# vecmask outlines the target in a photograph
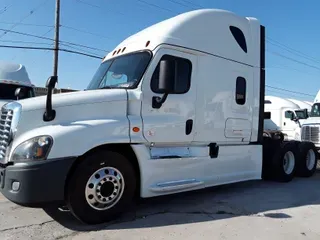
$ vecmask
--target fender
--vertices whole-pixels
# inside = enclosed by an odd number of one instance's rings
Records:
[[[86,120],[67,123],[45,126],[25,132],[14,140],[10,153],[10,157],[16,147],[23,142],[34,137],[45,135],[50,135],[53,139],[53,145],[47,159],[71,156],[78,156],[82,155],[91,149],[100,145],[111,143],[130,143],[129,126],[129,119],[125,115],[123,118],[111,119],[106,119]]]

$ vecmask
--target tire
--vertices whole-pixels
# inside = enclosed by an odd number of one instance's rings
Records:
[[[301,142],[299,145],[299,155],[300,155],[299,159],[297,163],[297,168],[296,175],[300,177],[310,177],[315,173],[317,166],[318,153],[316,148],[313,143],[309,142]]]
[[[272,179],[281,182],[289,182],[294,178],[296,169],[297,160],[299,156],[296,143],[294,142],[288,141],[290,142],[284,142],[280,143],[280,147],[276,150],[276,152],[273,157],[272,162],[272,167],[271,165],[272,171]]]
[[[75,217],[85,224],[98,224],[113,220],[120,216],[133,202],[136,186],[136,177],[134,169],[131,163],[122,155],[116,152],[103,150],[99,150],[81,160],[81,162],[75,169],[67,184],[66,200],[67,206]]]

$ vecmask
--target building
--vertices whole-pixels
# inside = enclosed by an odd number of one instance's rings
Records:
[[[46,89],[48,88],[40,87],[35,87],[35,92],[36,96],[39,96],[46,95],[48,90]],[[67,89],[56,89],[56,87],[53,91],[54,94],[68,92],[72,92],[77,91],[79,90]]]

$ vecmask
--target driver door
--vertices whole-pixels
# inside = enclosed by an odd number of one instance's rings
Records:
[[[300,127],[299,126],[298,122],[290,119],[295,117],[295,114],[293,110],[286,110],[284,113],[283,123],[282,124],[282,128],[284,133],[287,134],[290,139],[294,139],[295,138],[296,128]]]
[[[147,141],[156,145],[170,146],[181,145],[187,146],[192,142],[196,131],[195,126],[196,87],[196,79],[197,57],[194,55],[170,49],[160,49],[156,54],[143,81],[142,86],[143,97],[142,104],[142,109],[141,113],[143,121],[143,130],[144,136]],[[177,82],[174,93],[168,95],[166,100],[159,109],[153,105],[153,98],[158,96],[162,98],[164,94],[158,89],[159,73],[159,62],[166,58],[175,61],[176,65],[176,75]]]

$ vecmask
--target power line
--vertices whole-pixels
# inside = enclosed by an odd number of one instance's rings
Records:
[[[265,86],[272,89],[274,89],[278,90],[292,93],[297,94],[308,96],[312,96],[313,97],[314,95],[301,92],[293,91],[287,89],[275,87],[268,85]]]
[[[311,68],[313,68],[319,70],[320,70],[320,68],[316,66],[300,61],[290,57],[284,55],[276,52],[266,50],[268,51],[266,52],[268,52],[277,56],[287,59],[300,64],[307,66]]]
[[[197,3],[195,3],[191,1],[185,0],[180,0],[187,3],[188,3],[192,5],[200,8],[204,8],[204,6]]]
[[[311,61],[318,63],[320,63],[320,61],[315,58],[308,55],[302,52],[295,49],[289,47],[279,42],[268,37],[267,38],[267,42],[273,45],[283,49],[289,52],[298,56],[303,57]]]
[[[13,3],[9,4],[11,5],[6,6],[2,9],[0,10],[0,14],[2,14],[6,12],[7,10],[13,6]]]
[[[29,17],[36,11],[50,0],[44,0],[43,2],[36,7],[32,9],[28,15],[23,18],[17,23],[12,26],[9,30],[11,30],[20,24],[26,19]],[[1,36],[0,34],[0,38],[1,38],[7,34],[7,32],[4,32]]]
[[[54,39],[46,37],[35,35],[27,33],[16,31],[0,28],[1,31],[7,31],[13,33],[22,35],[26,36],[33,37],[46,40],[54,41]],[[107,53],[109,52],[111,52],[104,49],[97,48],[91,47],[84,45],[74,43],[66,41],[61,41],[60,39],[60,44],[63,45],[67,46],[72,45],[86,48],[94,50],[102,51]]]
[[[37,50],[46,50],[53,51],[57,50],[55,48],[43,47],[30,47],[24,46],[6,45],[0,45],[0,48],[7,48],[20,49]],[[102,58],[104,57],[95,55],[87,54],[82,52],[59,48],[58,50],[60,51],[72,53],[86,56],[99,59],[104,59]]]
[[[40,36],[40,37],[44,37],[46,35],[54,29],[54,27],[51,27],[50,29],[45,32],[45,33]],[[15,59],[17,55],[15,55],[15,56],[10,59],[13,60]],[[21,50],[24,51],[26,50]],[[2,39],[2,41],[3,41],[3,40]],[[47,52],[48,52],[48,51],[47,50]]]
[[[165,11],[177,14],[177,12],[171,10],[160,6],[156,4],[147,2],[148,1],[141,0],[137,0],[137,1],[153,7],[164,10]]]
[[[110,38],[102,35],[86,31],[87,30],[83,30],[68,26],[62,25],[60,26],[67,29],[69,29],[80,32],[88,34],[99,37],[107,39],[111,39]]]
[[[26,41],[10,40],[0,40],[0,42],[4,42],[5,44],[5,42],[10,43],[18,43],[31,44],[46,45],[53,45],[50,43],[36,42]]]
[[[177,1],[173,0],[166,0],[169,1],[178,5],[189,8],[191,7],[187,5]]]
[[[81,0],[76,0],[78,3],[83,4],[96,8],[101,9],[99,10],[103,9],[104,10],[102,11],[106,11],[110,12],[115,13],[126,16],[127,15],[122,12],[117,11],[113,10],[112,11],[107,9],[104,9],[100,6],[94,4]]]
[[[0,24],[15,25],[31,26],[40,27],[50,27],[50,28],[54,26],[52,25],[47,25],[39,24],[29,23],[13,22],[0,21]]]

